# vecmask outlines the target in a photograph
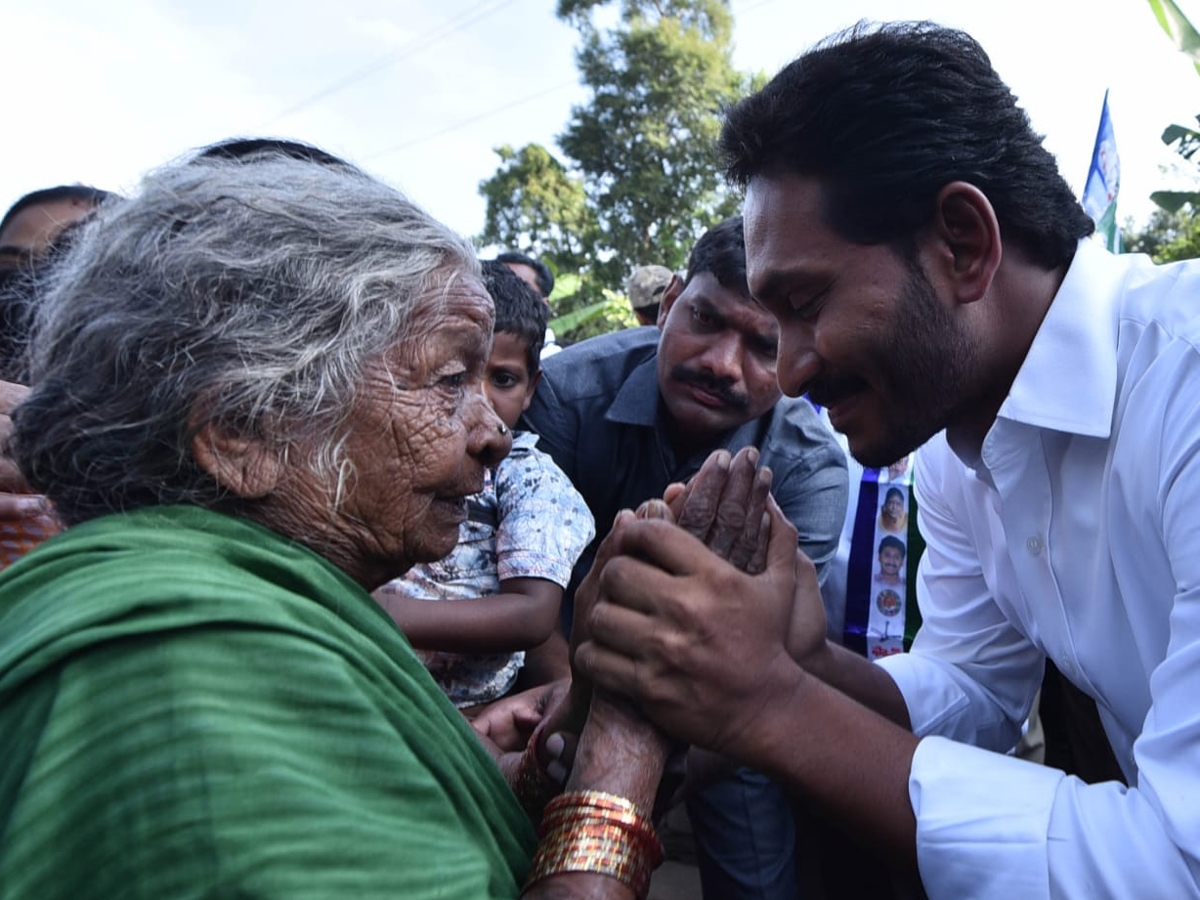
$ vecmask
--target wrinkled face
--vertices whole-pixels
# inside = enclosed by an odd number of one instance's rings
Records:
[[[671,428],[683,441],[698,444],[708,442],[772,409],[780,395],[776,377],[776,356],[778,329],[771,315],[760,305],[736,291],[722,286],[710,272],[696,274],[681,292],[664,295],[659,321],[661,332],[657,361],[658,386],[669,416]]]
[[[520,416],[530,404],[540,371],[531,376],[529,371],[526,345],[520,337],[509,332],[496,332],[491,353],[485,371],[485,389],[489,400],[497,415],[510,429],[515,426]]]
[[[867,466],[884,467],[906,455],[949,424],[969,406],[977,344],[937,293],[917,262],[906,260],[888,246],[854,244],[823,223],[818,180],[788,173],[752,179],[744,207],[748,279],[753,294],[772,312],[780,326],[779,384],[784,392],[795,397],[806,392],[813,401],[828,408],[832,424],[846,435],[853,455]]]
[[[890,579],[898,577],[903,561],[903,556],[900,550],[895,547],[889,546],[883,548],[879,553],[879,559],[881,571],[883,575]]]
[[[350,548],[351,560],[342,566],[371,588],[407,570],[413,563],[441,559],[455,547],[466,512],[466,498],[482,489],[484,466],[496,464],[511,446],[482,389],[493,320],[491,300],[479,280],[455,273],[419,301],[410,330],[401,343],[370,368],[361,390],[345,447],[345,456],[355,467],[331,522],[333,544]],[[309,484],[310,501],[327,504],[334,485]]]

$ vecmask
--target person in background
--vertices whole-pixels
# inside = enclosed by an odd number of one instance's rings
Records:
[[[7,414],[25,396],[21,386],[28,382],[25,352],[31,321],[42,281],[56,258],[64,252],[69,240],[69,232],[88,217],[96,208],[113,194],[81,183],[42,189],[26,194],[13,203],[0,221],[0,381],[6,382],[0,404],[0,410]],[[5,568],[62,528],[44,497],[28,492],[0,494],[0,569]]]
[[[439,685],[460,709],[468,710],[506,695],[517,685],[527,652],[544,644],[557,627],[561,598],[579,555],[595,535],[594,522],[585,502],[551,458],[537,449],[537,435],[514,431],[511,453],[493,469],[485,470],[484,491],[469,498],[458,544],[448,556],[433,563],[420,563],[373,593],[404,632]],[[548,309],[538,294],[501,261],[483,262],[483,281],[495,306],[494,340],[483,383],[493,410],[510,430],[533,399],[541,373],[539,360]],[[565,657],[560,667],[521,682],[522,688],[568,674]]]
[[[495,260],[506,265],[524,281],[536,290],[548,309],[551,309],[549,298],[554,289],[555,275],[545,263],[528,255],[508,250],[498,255]],[[557,344],[553,330],[548,325],[545,331],[543,347],[541,353],[542,359],[551,356],[563,349]]]
[[[626,289],[633,314],[641,326],[648,326],[657,324],[662,297],[674,277],[674,273],[666,267],[657,265],[647,265],[636,268],[626,282]]]

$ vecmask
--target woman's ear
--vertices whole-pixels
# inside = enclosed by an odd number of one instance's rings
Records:
[[[1002,255],[1002,247],[999,224],[990,201],[976,186],[958,180],[945,185],[938,193],[931,235],[937,242],[942,275],[951,286],[959,303],[969,303],[980,299],[987,293],[998,270]]]
[[[192,439],[191,448],[196,463],[224,488],[242,499],[261,498],[271,493],[278,484],[282,468],[279,456],[261,441],[248,439],[235,434],[229,429],[210,420],[203,425]]]

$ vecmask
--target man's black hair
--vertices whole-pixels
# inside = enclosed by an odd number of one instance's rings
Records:
[[[548,266],[544,263],[527,255],[518,252],[508,251],[500,254],[496,257],[496,261],[503,263],[515,264],[528,266],[534,271],[539,290],[543,298],[548,298],[553,290],[555,282],[555,276]]]
[[[882,538],[878,548],[877,555],[881,555],[884,549],[889,548],[893,548],[899,550],[902,558],[906,557],[906,547],[904,542],[897,538],[889,535]]]
[[[964,180],[983,192],[995,210],[1003,237],[1021,247],[1040,265],[1050,270],[1071,262],[1079,240],[1093,232],[1094,225],[1059,172],[1055,160],[978,43],[967,34],[928,22],[902,22],[875,25],[864,22],[829,38],[785,67],[762,89],[728,110],[719,143],[730,182],[744,188],[752,178],[786,173],[816,178],[821,182],[824,221],[844,238],[862,244],[888,244],[912,260],[917,232],[933,217],[936,194],[948,183]]]
[[[512,334],[522,341],[525,347],[528,372],[531,377],[539,371],[541,352],[550,311],[547,305],[534,289],[499,259],[481,263],[484,285],[493,301],[495,309],[495,332]]]
[[[80,201],[94,207],[113,195],[109,192],[88,185],[73,184],[53,187],[34,191],[26,194],[13,203],[0,221],[0,234],[4,231],[17,215],[29,207],[64,201]]]
[[[709,229],[694,245],[689,257],[686,282],[690,282],[697,275],[707,272],[713,275],[721,286],[734,291],[746,297],[750,296],[747,280],[743,220],[740,215],[726,219]]]

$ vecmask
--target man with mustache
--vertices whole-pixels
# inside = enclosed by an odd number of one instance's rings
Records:
[[[522,421],[540,436],[538,447],[551,455],[585,499],[597,522],[598,539],[583,553],[564,599],[564,621],[569,632],[574,590],[592,565],[597,545],[618,511],[660,496],[669,484],[690,479],[712,451],[757,447],[761,463],[774,471],[770,490],[786,518],[797,527],[799,546],[822,571],[836,549],[846,507],[847,481],[845,460],[836,442],[806,400],[782,397],[775,377],[778,328],[770,314],[749,295],[741,217],[731,217],[708,230],[693,247],[685,279],[674,276],[662,296],[658,324],[596,337],[571,347],[544,362],[542,380]],[[744,897],[789,898],[796,896],[791,815],[786,799],[761,776],[743,771],[688,802],[698,846],[705,894],[709,899]]]

